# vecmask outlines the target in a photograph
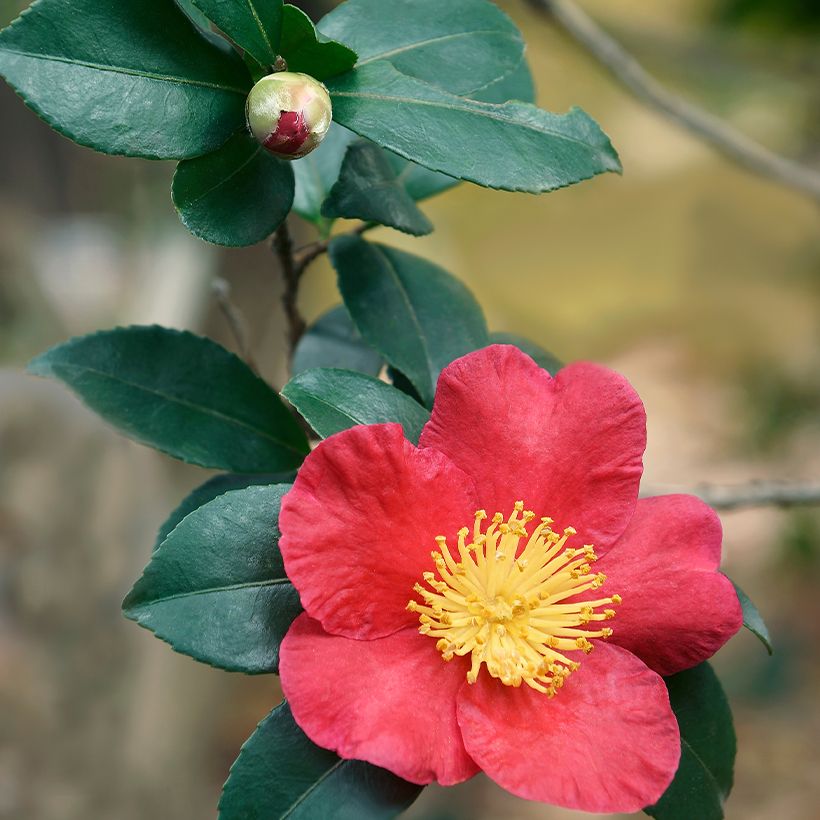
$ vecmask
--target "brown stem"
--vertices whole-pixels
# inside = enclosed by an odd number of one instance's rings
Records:
[[[284,280],[284,289],[282,297],[282,302],[287,324],[288,358],[291,359],[296,346],[306,329],[306,323],[298,308],[298,293],[300,278],[305,269],[305,265],[297,265],[294,255],[293,242],[287,222],[283,222],[274,234],[272,244],[272,248],[278,257]]]

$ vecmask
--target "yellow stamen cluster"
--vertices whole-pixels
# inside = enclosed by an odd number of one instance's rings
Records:
[[[482,663],[491,675],[510,687],[524,683],[552,697],[579,664],[561,653],[581,650],[587,654],[595,648],[590,639],[605,639],[612,634],[611,628],[593,628],[592,623],[614,618],[614,608],[600,608],[622,603],[619,595],[593,600],[570,602],[578,594],[603,586],[605,575],[592,573],[591,566],[597,559],[592,544],[574,550],[565,543],[577,532],[570,526],[561,534],[551,531],[552,518],[542,518],[529,534],[527,527],[536,516],[519,501],[507,521],[497,512],[484,533],[481,525],[488,515],[483,509],[476,512],[471,541],[468,527],[458,532],[458,561],[451,552],[443,535],[436,538],[439,549],[431,553],[438,575],[428,571],[422,575],[429,589],[418,583],[413,587],[424,603],[411,599],[406,609],[419,613],[420,633],[439,639],[436,645],[445,661],[471,654],[472,665],[466,676],[469,683],[475,683]]]

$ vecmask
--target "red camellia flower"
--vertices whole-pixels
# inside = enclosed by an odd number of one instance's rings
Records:
[[[645,438],[645,415],[640,399],[624,378],[599,366],[576,363],[552,378],[515,347],[493,346],[454,361],[440,376],[432,416],[415,448],[395,424],[356,427],[328,438],[307,458],[281,509],[281,554],[306,611],[293,623],[281,647],[280,680],[296,721],[314,742],[347,758],[367,760],[415,783],[457,784],[481,770],[507,790],[522,797],[595,812],[633,812],[657,801],[670,783],[680,760],[680,736],[661,675],[676,673],[707,659],[741,627],[741,608],[730,581],[718,572],[722,530],[716,514],[697,498],[680,495],[637,500]]]

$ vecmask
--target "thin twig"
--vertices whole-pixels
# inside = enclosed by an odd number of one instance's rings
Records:
[[[286,221],[284,221],[273,235],[272,247],[279,260],[284,282],[284,288],[282,296],[282,303],[287,323],[288,354],[290,360],[298,342],[306,329],[306,323],[298,308],[298,295],[299,283],[304,267],[300,269],[297,265],[295,259],[292,238]]]
[[[792,483],[760,480],[738,485],[720,485],[702,484],[686,490],[690,494],[697,496],[717,510],[728,511],[748,508],[773,506],[782,508],[820,504],[820,482]],[[658,485],[643,487],[641,495],[645,497],[670,493],[678,489]]]
[[[650,75],[627,51],[571,0],[528,0],[531,6],[548,15],[581,45],[624,86],[649,107],[659,112],[700,139],[710,144],[725,156],[754,173],[820,201],[820,171],[783,157],[766,148],[740,132],[724,121],[668,90]]]
[[[243,314],[231,299],[230,284],[222,278],[215,278],[212,283],[212,289],[218,305],[225,319],[239,349],[241,356],[245,361],[255,372],[259,372],[248,343],[247,325]]]
[[[338,237],[329,238],[311,243],[296,250],[294,256],[296,268],[300,276],[309,265],[319,257],[328,251],[331,242]],[[350,235],[355,236],[360,235],[377,226],[372,223],[363,223],[345,235]]]

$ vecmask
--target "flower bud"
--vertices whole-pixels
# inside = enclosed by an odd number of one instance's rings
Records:
[[[291,160],[301,158],[315,149],[322,141],[330,127],[332,116],[331,100],[325,86],[305,73],[279,72],[264,77],[255,84],[248,96],[246,106],[247,123],[258,142],[270,152],[279,158]]]

